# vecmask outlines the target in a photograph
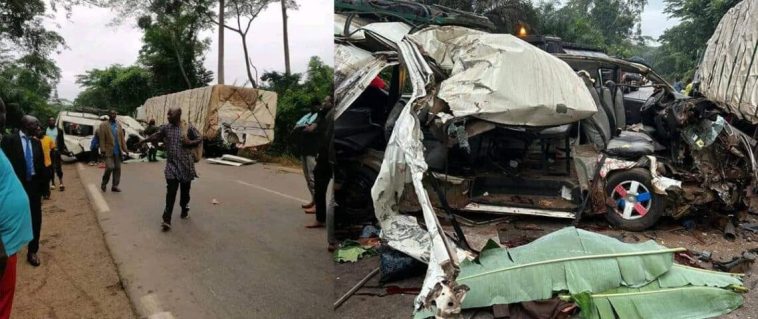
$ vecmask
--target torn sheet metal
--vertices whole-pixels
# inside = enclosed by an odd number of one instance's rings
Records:
[[[334,77],[335,93],[335,98],[338,102],[335,109],[335,119],[339,118],[344,111],[363,93],[370,83],[385,67],[398,64],[395,62],[390,62],[391,57],[389,52],[379,52],[367,57],[361,51],[365,51],[357,48],[344,45],[335,45],[335,65],[341,65],[336,70]],[[342,63],[351,64],[353,69],[347,66],[341,66]]]
[[[696,79],[700,80],[700,91],[705,96],[727,111],[754,124],[758,124],[758,31],[758,2],[746,0],[736,5],[723,16],[712,36],[707,43],[707,47],[700,65],[697,71]]]
[[[437,96],[447,102],[453,114],[457,117],[473,116],[497,123],[508,125],[550,126],[573,123],[593,115],[597,110],[593,99],[585,85],[568,64],[520,39],[509,34],[493,34],[452,26],[433,26],[408,36],[444,69],[450,73],[450,77],[442,82]]]
[[[362,30],[369,31],[371,34],[380,36],[380,40],[389,46],[396,47],[402,42],[405,37],[411,30],[411,26],[403,23],[395,22],[381,22],[377,23],[371,23],[361,28]]]
[[[424,156],[423,137],[419,121],[414,112],[414,106],[419,98],[427,95],[426,86],[432,81],[432,72],[416,47],[408,39],[396,43],[408,70],[408,74],[413,88],[413,93],[397,120],[385,151],[384,159],[376,181],[372,189],[372,194],[376,216],[382,227],[382,237],[392,247],[429,265],[422,290],[415,302],[415,310],[426,307],[427,296],[437,284],[455,278],[450,278],[458,264],[459,259],[466,254],[457,250],[444,234],[422,182],[427,166]],[[422,228],[414,217],[399,214],[398,207],[406,182],[412,182],[423,213],[426,230]]]
[[[351,25],[347,26],[348,16],[340,14],[334,14],[334,37],[346,37],[352,40],[361,40],[365,39],[365,35],[363,30],[359,29],[364,26],[368,23],[359,17],[353,16],[350,19],[350,24]]]

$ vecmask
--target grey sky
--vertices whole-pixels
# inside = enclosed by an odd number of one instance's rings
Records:
[[[66,39],[69,49],[64,50],[55,58],[62,71],[62,79],[58,86],[59,96],[73,101],[81,89],[75,82],[76,76],[92,68],[104,68],[112,64],[130,65],[136,61],[141,44],[141,32],[132,20],[117,26],[107,26],[113,19],[114,13],[108,9],[98,8],[75,7],[69,20],[62,14],[57,15],[55,22],[61,27],[57,31]],[[292,68],[295,73],[305,71],[310,56],[318,56],[328,64],[333,64],[332,16],[333,4],[332,0],[300,0],[301,9],[289,12],[289,24]],[[267,70],[284,71],[280,6],[272,5],[256,19],[248,37],[249,48],[260,75]],[[227,84],[244,84],[246,79],[241,43],[238,35],[226,30],[225,35],[226,39],[225,78]],[[667,28],[675,25],[677,21],[669,19],[662,11],[664,7],[663,0],[650,0],[642,16],[642,33],[656,38]],[[205,66],[215,74],[217,59],[217,29],[205,31],[203,36],[212,38],[213,43],[206,55]]]
[[[671,19],[663,12],[665,5],[662,0],[648,0],[648,3],[641,17],[642,34],[645,35],[650,36],[656,39],[667,29],[679,23],[679,19]]]
[[[58,86],[59,97],[71,100],[75,98],[81,89],[75,82],[76,76],[94,68],[104,68],[112,64],[129,65],[135,63],[141,46],[141,31],[133,21],[126,21],[123,25],[108,26],[115,14],[108,9],[98,8],[76,7],[68,20],[64,14],[59,14],[54,21],[61,27],[56,29],[65,39],[69,48],[61,52],[55,59],[62,71],[62,78]],[[293,72],[301,72],[306,70],[308,61],[311,56],[317,56],[330,65],[333,65],[333,43],[332,36],[333,14],[333,2],[329,0],[300,0],[300,10],[288,12],[290,53]],[[267,70],[284,71],[281,16],[281,7],[276,3],[265,10],[255,21],[248,36],[248,47],[260,75]],[[225,34],[225,83],[241,85],[247,80],[241,42],[237,34],[227,30]],[[217,29],[205,31],[202,35],[212,39],[211,49],[206,53],[205,66],[215,74],[217,66]]]

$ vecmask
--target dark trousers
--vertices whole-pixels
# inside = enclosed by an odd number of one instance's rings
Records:
[[[157,161],[157,149],[153,147],[151,148],[149,148],[147,154],[148,161],[154,162]]]
[[[180,189],[180,200],[179,204],[183,211],[187,210],[189,209],[188,204],[190,200],[190,192],[191,182],[180,182],[174,179],[167,180],[166,206],[164,210],[163,217],[164,222],[170,223],[174,205],[176,200],[177,190]]]
[[[46,167],[47,172],[47,176],[45,179],[45,187],[41,189],[41,194],[42,194],[44,198],[49,198],[49,197],[51,193],[50,185],[55,186],[54,179],[54,175],[55,171],[53,166],[48,166],[50,167]]]
[[[102,179],[102,185],[106,187],[110,179],[111,173],[113,176],[113,180],[112,187],[116,187],[120,184],[121,168],[121,156],[106,155],[105,159],[105,163],[106,167]]]
[[[323,223],[326,221],[326,216],[327,202],[326,195],[329,182],[332,177],[332,165],[328,163],[317,163],[314,172],[314,198],[316,209],[316,221]]]
[[[40,238],[42,214],[41,209],[41,194],[40,190],[42,183],[35,177],[33,181],[24,183],[24,188],[30,203],[33,234],[33,240],[28,245],[28,253],[37,253],[39,249],[39,244]]]
[[[62,179],[63,175],[62,166],[62,160],[60,152],[53,150],[51,153],[52,166],[50,172],[50,179],[53,185],[55,185],[55,175],[57,175],[60,184],[63,185]]]

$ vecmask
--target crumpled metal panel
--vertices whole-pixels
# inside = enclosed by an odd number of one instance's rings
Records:
[[[696,78],[700,80],[700,90],[702,94],[726,110],[754,124],[758,124],[758,31],[758,1],[745,0],[738,4],[727,12],[722,18],[714,33],[707,43],[707,48],[697,72]]]
[[[397,62],[389,62],[389,52],[372,54],[366,51],[356,47],[345,45],[335,44],[335,71],[334,75],[335,99],[337,103],[335,110],[335,118],[339,118],[344,111],[362,94],[371,82],[385,67],[397,64]]]
[[[593,115],[597,110],[591,95],[582,81],[568,64],[520,39],[509,34],[492,34],[455,26],[433,26],[408,36],[444,69],[450,73],[450,77],[442,81],[437,96],[447,102],[454,116],[459,117],[471,116],[506,125],[553,126],[576,122]]]
[[[426,87],[432,80],[432,72],[416,46],[405,38],[395,43],[408,71],[413,90],[411,97],[397,120],[386,148],[381,168],[376,181],[372,188],[375,212],[382,229],[382,236],[389,246],[429,265],[422,289],[415,302],[415,309],[425,308],[425,300],[437,283],[455,278],[447,278],[451,268],[458,265],[459,258],[465,256],[465,252],[459,250],[446,238],[430,202],[429,196],[424,187],[422,181],[427,168],[423,150],[423,137],[419,121],[414,112],[414,107],[420,98],[427,95]],[[426,230],[420,227],[416,218],[400,214],[398,210],[404,187],[407,182],[412,183],[423,213]],[[386,39],[393,42],[397,40],[390,34]]]

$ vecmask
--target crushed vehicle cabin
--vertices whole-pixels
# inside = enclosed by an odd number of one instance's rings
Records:
[[[77,160],[88,160],[90,157],[90,145],[96,131],[102,120],[107,119],[106,114],[109,112],[105,110],[89,109],[83,109],[79,111],[60,111],[56,119],[56,126],[65,132],[64,141],[68,150],[74,155]],[[124,129],[127,146],[128,149],[135,150],[135,144],[144,138],[142,125],[132,117],[119,115],[117,119]]]
[[[437,307],[434,316],[447,318],[459,312],[464,292],[456,279],[462,266],[476,254],[467,244],[458,227],[453,237],[443,231],[434,209],[440,208],[453,220],[452,210],[542,216],[579,220],[583,213],[603,214],[611,224],[627,230],[642,230],[652,226],[665,214],[678,218],[704,209],[727,213],[750,208],[756,181],[755,139],[744,133],[745,127],[708,98],[689,98],[678,93],[647,65],[608,57],[546,52],[512,35],[489,33],[455,25],[414,26],[401,22],[371,22],[363,16],[350,12],[335,15],[335,92],[336,108],[335,141],[338,163],[334,178],[338,221],[347,224],[376,218],[382,228],[382,237],[389,246],[430,265],[421,292],[415,302],[416,311]],[[413,217],[404,213],[421,211],[424,227]],[[456,302],[441,303],[443,294]]]
[[[740,191],[755,183],[754,139],[728,123],[710,100],[685,98],[646,65],[599,55],[553,54],[575,71],[584,74],[585,83],[556,78],[554,73],[537,68],[513,69],[523,61],[506,66],[508,71],[488,72],[497,67],[477,66],[474,56],[454,66],[455,49],[474,43],[466,48],[482,54],[504,49],[476,43],[472,39],[495,39],[516,43],[516,39],[455,27],[431,27],[407,36],[421,47],[435,76],[435,96],[429,97],[427,106],[418,111],[423,127],[426,165],[445,186],[447,200],[452,208],[461,210],[574,218],[586,205],[590,213],[604,214],[610,223],[625,229],[640,230],[653,226],[660,217],[668,215],[678,218],[705,208],[730,211],[748,206],[751,194]],[[340,209],[349,220],[369,220],[373,206],[367,195],[377,176],[385,148],[397,118],[408,98],[407,67],[389,45],[379,49],[382,30],[388,38],[410,32],[411,28],[397,23],[375,23],[362,27],[369,35],[364,40],[348,40],[336,43],[338,117],[335,130],[339,165],[338,180],[345,181],[337,194]],[[544,95],[566,88],[565,99],[582,96],[583,100],[555,102],[555,97]],[[647,84],[633,91],[624,89],[630,75]],[[419,211],[410,191],[400,210]],[[391,78],[378,86],[372,82],[380,73]],[[711,128],[709,141],[697,142]],[[516,57],[502,54],[499,58],[513,62]],[[602,154],[606,155],[598,172],[595,168]],[[459,43],[444,43],[439,39],[451,39]],[[589,192],[590,203],[583,202]]]

